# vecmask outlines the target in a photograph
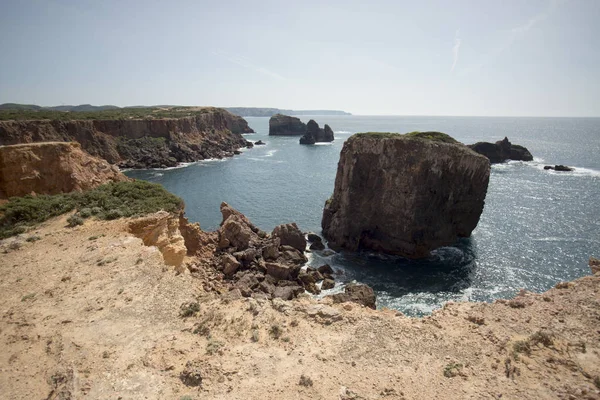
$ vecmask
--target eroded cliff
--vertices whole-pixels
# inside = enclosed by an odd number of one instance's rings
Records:
[[[490,173],[489,161],[446,135],[434,132],[403,135],[373,133],[354,135],[346,141],[341,152],[333,195],[325,205],[322,222],[323,233],[332,248],[353,250],[368,249],[415,258],[427,256],[430,250],[453,243],[460,237],[468,237],[476,226],[483,209]]]
[[[147,168],[172,167],[181,162],[190,162],[210,158],[221,158],[232,155],[237,148],[251,146],[240,134],[253,132],[245,120],[222,109],[214,108],[201,108],[191,116],[173,118],[62,120],[50,120],[0,121],[0,145],[55,141],[77,141],[89,153],[126,168]]]
[[[88,190],[104,183],[124,181],[129,179],[114,166],[109,165],[106,161],[89,155],[82,150],[79,143],[45,142],[46,143],[27,144],[7,146],[0,146],[0,199],[34,193],[39,194],[54,194]]]

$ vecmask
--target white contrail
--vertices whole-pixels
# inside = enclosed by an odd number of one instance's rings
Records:
[[[456,66],[458,59],[459,55],[459,51],[461,43],[461,38],[460,40],[459,35],[460,31],[457,29],[455,33],[454,44],[452,51],[453,51],[453,63],[450,72],[453,72]]]
[[[260,66],[258,66],[251,62],[251,60],[246,57],[235,55],[222,51],[216,51],[218,52],[213,52],[213,54],[221,57],[230,62],[248,69],[250,69],[263,74],[279,80],[285,80],[285,78],[279,74],[268,69]]]

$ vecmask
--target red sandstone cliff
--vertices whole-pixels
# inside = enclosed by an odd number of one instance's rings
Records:
[[[83,151],[78,143],[46,142],[47,143],[26,144],[7,146],[0,146],[0,199],[16,196],[21,196],[32,193],[41,194],[54,194],[87,190],[104,183],[128,180],[117,168],[98,158],[91,156]]]

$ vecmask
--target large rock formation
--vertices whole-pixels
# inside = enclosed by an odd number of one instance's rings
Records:
[[[176,166],[179,162],[190,162],[210,158],[222,158],[226,156],[232,156],[234,151],[252,144],[243,138],[240,133],[253,132],[245,120],[222,109],[214,108],[206,108],[196,115],[180,118],[104,120],[48,120],[0,121],[0,145],[6,145],[52,141],[77,141],[89,153],[125,168],[160,168]]]
[[[300,144],[314,144],[317,142],[332,142],[334,139],[334,135],[332,130],[326,123],[323,129],[319,127],[319,126],[315,121],[311,119],[307,124],[306,132],[300,139]]]
[[[270,118],[269,123],[269,135],[292,136],[304,135],[306,132],[306,125],[298,118],[284,115],[280,114],[275,114]]]
[[[512,144],[506,137],[501,141],[497,141],[496,143],[480,142],[467,146],[476,152],[485,156],[489,159],[491,163],[500,163],[507,160],[528,161],[532,161],[533,157],[526,147]]]
[[[83,151],[78,143],[52,142],[42,143],[5,146],[0,146],[0,198],[6,198],[34,193],[39,194],[54,194],[88,190],[104,183],[128,180],[117,168],[98,158],[91,156]]]
[[[458,237],[468,237],[476,226],[483,208],[490,174],[490,165],[488,160],[446,135],[435,132],[403,134],[356,134],[345,142],[340,157],[333,196],[326,202],[322,222],[323,233],[332,248],[353,250],[368,249],[415,258],[427,256],[430,250],[454,243]]]

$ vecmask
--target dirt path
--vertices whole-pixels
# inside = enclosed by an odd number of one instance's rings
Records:
[[[66,216],[52,220],[14,244],[13,238],[0,243],[0,398],[5,399],[375,399],[600,399],[600,275],[589,276],[539,295],[524,293],[515,299],[491,304],[469,303],[448,304],[432,316],[421,319],[407,318],[393,311],[375,311],[353,304],[333,305],[304,298],[290,302],[241,299],[204,292],[205,281],[186,273],[179,275],[164,265],[160,252],[125,233],[125,221],[108,222],[88,221],[78,228],[65,228]],[[182,304],[197,302],[199,311],[192,307],[181,310]],[[24,241],[35,234],[40,240]],[[186,309],[191,316],[180,316]]]

